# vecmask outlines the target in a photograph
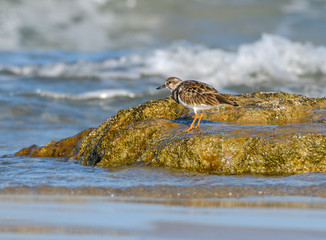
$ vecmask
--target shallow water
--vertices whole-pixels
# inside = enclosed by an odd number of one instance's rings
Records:
[[[322,173],[314,173],[300,174],[285,176],[264,176],[254,175],[224,176],[193,173],[181,170],[164,169],[138,166],[110,169],[83,166],[71,161],[59,159],[36,158],[20,157],[5,157],[0,159],[0,193],[6,194],[15,193],[32,193],[82,195],[98,195],[118,197],[130,197],[145,198],[152,197],[156,199],[185,199],[238,198],[253,196],[265,197],[268,196],[299,196],[316,198],[321,197],[326,197],[326,174]]]
[[[87,128],[97,126],[121,109],[132,107],[152,99],[164,98],[169,95],[168,91],[156,91],[166,77],[174,75],[186,79],[197,79],[211,84],[224,93],[247,93],[257,91],[283,91],[315,97],[325,97],[326,81],[326,2],[318,0],[288,0],[282,1],[254,0],[246,1],[212,0],[150,1],[134,0],[118,1],[96,0],[47,1],[39,0],[16,1],[4,0],[0,3],[0,210],[0,239],[95,239],[104,236],[120,239],[176,239],[205,237],[210,240],[218,235],[234,239],[255,239],[280,237],[290,239],[319,239],[326,233],[322,228],[325,215],[326,175],[321,173],[300,174],[289,176],[221,176],[136,166],[124,168],[106,169],[82,166],[72,161],[57,159],[14,157],[13,153],[32,144],[42,145],[77,133]],[[224,134],[231,134],[233,126],[220,124],[226,129]],[[235,129],[250,129],[258,126],[236,126]],[[275,126],[264,126],[264,131],[274,131]],[[204,127],[210,127],[209,122],[203,121]],[[133,227],[126,226],[126,219]],[[179,228],[188,230],[180,232]]]

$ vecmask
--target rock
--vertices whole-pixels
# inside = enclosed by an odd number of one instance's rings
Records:
[[[325,129],[326,117],[326,98],[308,98],[304,96],[289,94],[279,92],[277,93],[258,93],[228,96],[238,103],[241,107],[223,106],[217,109],[205,112],[201,125],[201,130],[194,130],[187,133],[183,132],[192,121],[193,113],[171,99],[155,100],[144,103],[137,107],[119,111],[116,115],[110,118],[97,128],[84,134],[80,146],[76,144],[67,151],[63,151],[65,143],[63,140],[51,145],[36,149],[35,145],[19,152],[24,155],[55,157],[72,157],[78,159],[84,165],[107,167],[123,166],[135,164],[144,164],[157,167],[179,168],[192,171],[216,174],[290,174],[306,172],[326,172],[326,133]]]
[[[16,153],[15,152],[15,156],[20,156],[43,157],[60,157],[71,158],[77,155],[77,149],[78,145],[83,138],[93,130],[93,128],[89,128],[75,135],[76,136],[66,138],[59,141],[53,141],[45,146],[41,147],[37,147],[36,145],[33,145],[27,148],[22,149]]]

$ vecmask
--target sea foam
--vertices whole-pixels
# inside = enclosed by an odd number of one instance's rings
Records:
[[[144,71],[151,74],[161,74],[165,76],[174,75],[184,78],[199,78],[214,83],[217,87],[222,88],[228,85],[249,85],[279,81],[285,83],[299,83],[310,76],[312,78],[316,75],[326,75],[326,47],[320,46],[314,46],[309,43],[298,43],[282,37],[268,34],[264,34],[261,39],[253,43],[241,45],[235,52],[218,49],[211,49],[201,46],[173,46],[167,49],[163,49],[155,50],[152,55],[146,59],[146,67]]]
[[[296,42],[280,36],[265,34],[255,42],[243,44],[233,50],[228,50],[217,48],[209,48],[205,46],[182,42],[176,42],[164,48],[159,48],[112,57],[108,57],[101,60],[79,60],[67,62],[60,61],[56,63],[40,65],[0,65],[0,72],[16,75],[41,78],[90,79],[95,78],[104,81],[116,81],[120,80],[135,81],[141,81],[143,85],[151,77],[151,82],[156,81],[159,85],[166,77],[175,76],[185,79],[197,79],[211,84],[220,90],[225,89],[241,93],[260,90],[277,91],[281,90],[293,93],[299,93],[311,96],[320,97],[326,95],[324,91],[326,84],[326,46],[316,46],[310,43]]]
[[[59,100],[82,101],[104,99],[109,99],[117,97],[123,97],[134,98],[135,94],[129,91],[122,89],[108,90],[90,91],[78,94],[70,94],[51,91],[42,90],[37,88],[36,93],[36,94],[42,97],[50,98],[58,100]]]

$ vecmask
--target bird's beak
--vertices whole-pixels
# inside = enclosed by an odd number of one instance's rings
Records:
[[[166,88],[166,85],[164,83],[162,86],[155,88],[158,90],[159,89]]]

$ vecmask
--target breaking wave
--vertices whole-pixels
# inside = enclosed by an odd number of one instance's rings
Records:
[[[167,77],[173,75],[185,79],[196,79],[210,83],[219,89],[228,89],[235,92],[243,93],[243,92],[264,90],[269,91],[282,91],[320,97],[326,95],[325,89],[326,85],[326,46],[316,46],[310,43],[295,42],[283,37],[268,34],[264,34],[261,38],[255,42],[241,45],[234,51],[214,48],[182,42],[176,42],[165,48],[159,48],[136,53],[124,54],[99,60],[89,60],[86,54],[83,60],[78,60],[67,62],[62,61],[50,64],[20,65],[0,65],[0,72],[14,75],[41,78],[96,78],[104,81],[119,80],[146,81],[146,78],[151,78],[159,84]],[[131,92],[119,92],[119,94],[130,96]],[[105,92],[98,92],[99,96],[107,96]],[[65,94],[59,97],[67,98]],[[84,96],[74,96],[79,99]]]
[[[319,92],[321,86],[326,85],[326,47],[322,46],[315,46],[309,43],[304,43],[294,42],[290,40],[279,36],[264,34],[261,39],[253,43],[241,45],[237,50],[233,52],[220,49],[211,49],[201,46],[173,46],[167,49],[155,50],[151,55],[147,57],[144,72],[150,74],[161,74],[165,76],[172,75],[180,76],[184,78],[197,78],[209,82],[218,88],[223,88],[231,86],[246,86],[250,88],[261,87],[271,87],[275,90],[296,91],[309,95],[317,94],[319,96],[324,95],[324,92]]]

